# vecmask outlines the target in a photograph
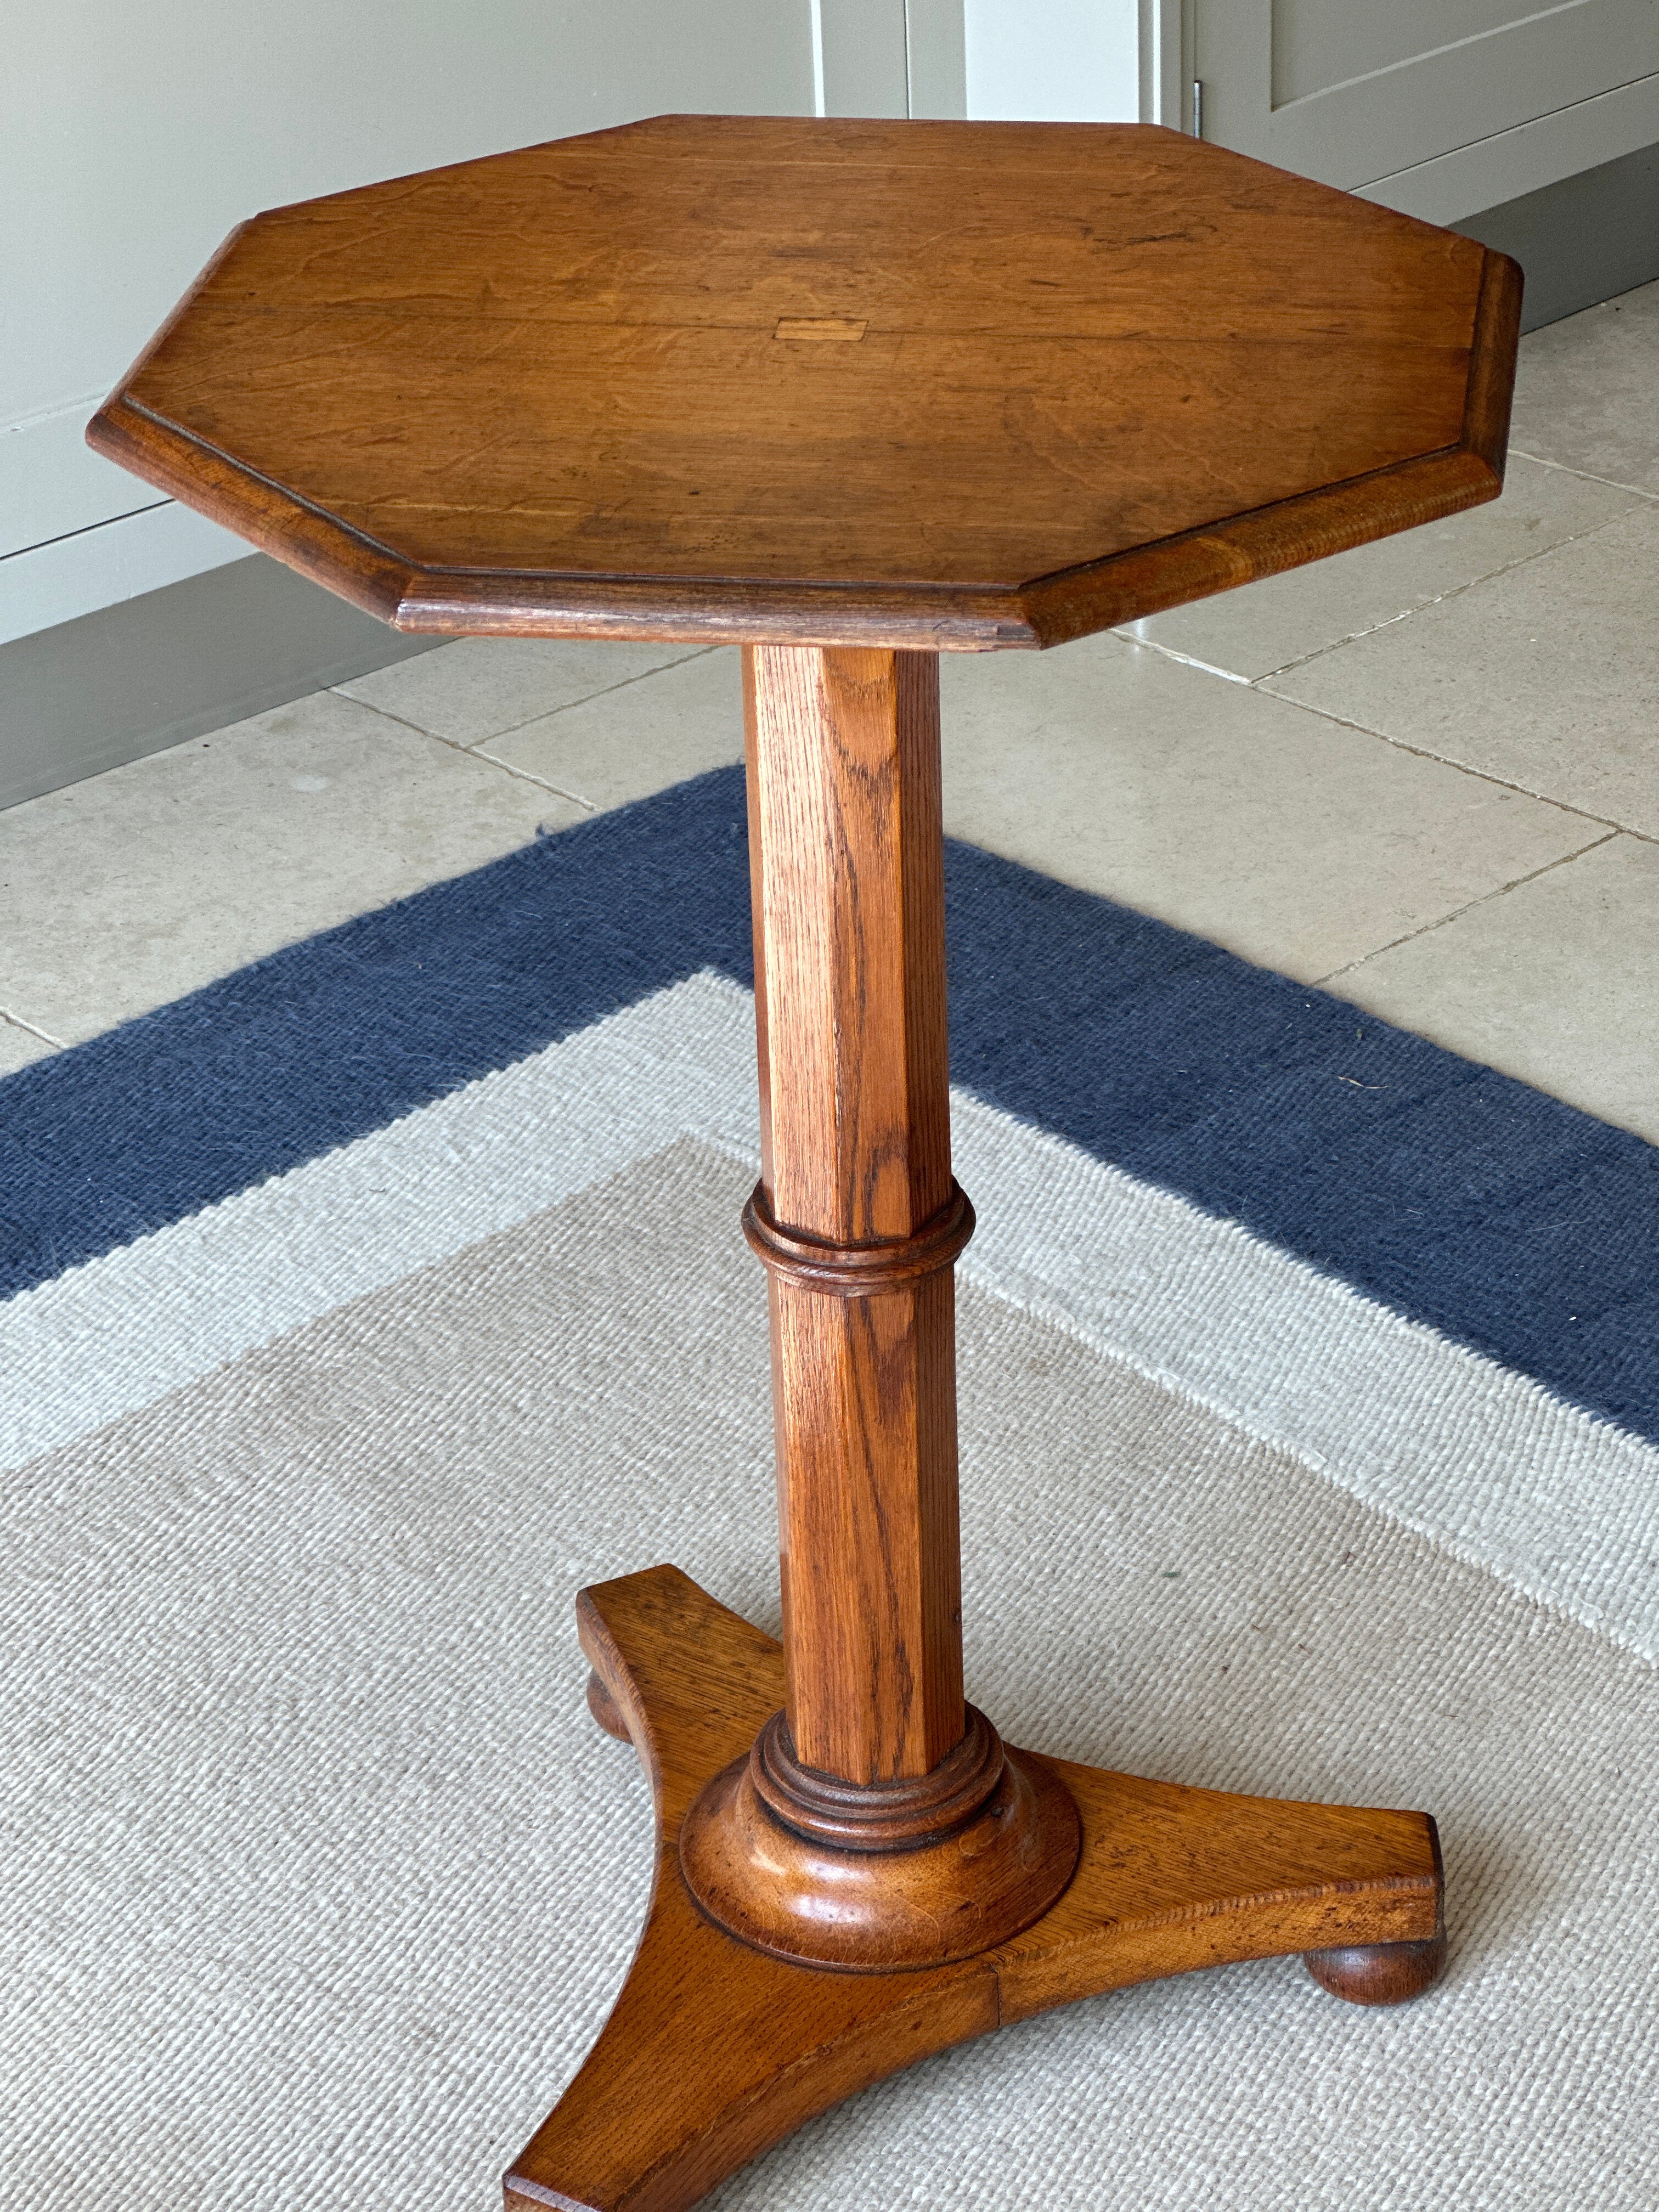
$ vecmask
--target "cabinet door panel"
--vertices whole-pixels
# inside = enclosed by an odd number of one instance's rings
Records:
[[[1194,0],[1194,70],[1205,86],[1205,133],[1222,143],[1334,185],[1358,186],[1659,70],[1659,0],[1568,0],[1540,9],[1521,0]]]

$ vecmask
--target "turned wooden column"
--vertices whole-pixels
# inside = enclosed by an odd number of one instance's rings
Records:
[[[970,1953],[1030,1923],[1069,1878],[1079,1846],[1076,1808],[1053,1777],[1006,1752],[994,1726],[963,1701],[952,1266],[973,1230],[972,1209],[951,1176],[937,655],[920,651],[755,646],[744,651],[763,1168],[743,1225],[769,1272],[787,1698],[747,1757],[715,1778],[688,1814],[679,1844],[684,1876],[705,1911],[745,1940],[787,1957],[874,1970],[930,1964]]]
[[[952,1266],[972,1221],[951,1179],[937,656],[925,653],[757,646],[744,650],[744,688],[763,1158],[762,1185],[747,1224],[769,1269],[789,1734],[804,1765],[860,1784],[924,1776],[963,1737]],[[931,1240],[932,1271],[858,1296],[857,1261],[914,1260]]]

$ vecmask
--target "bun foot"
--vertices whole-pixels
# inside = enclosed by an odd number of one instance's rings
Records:
[[[605,1732],[622,1741],[631,1741],[630,1731],[609,1690],[597,1671],[592,1671],[589,1676],[586,1690],[586,1702],[592,1717]]]
[[[1426,1940],[1316,1950],[1304,1954],[1304,1962],[1311,1976],[1322,1987],[1346,2002],[1369,2006],[1398,2005],[1419,1996],[1443,1976],[1449,1952],[1444,1930]]]

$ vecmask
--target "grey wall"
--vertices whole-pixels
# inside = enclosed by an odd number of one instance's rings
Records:
[[[134,599],[0,646],[0,807],[7,806],[439,645],[442,639],[406,637],[263,555],[251,555]]]
[[[1649,147],[1468,217],[1454,228],[1516,258],[1526,273],[1522,329],[1529,331],[1659,277],[1659,147]]]

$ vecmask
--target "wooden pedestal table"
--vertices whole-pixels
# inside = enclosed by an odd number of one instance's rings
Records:
[[[1520,295],[1514,264],[1468,242],[1164,131],[1124,128],[686,120],[635,125],[277,211],[238,232],[93,425],[94,445],[344,594],[415,630],[743,642],[763,1166],[743,1225],[769,1278],[785,1640],[781,1648],[666,1566],[586,1590],[578,1601],[595,1717],[637,1748],[656,1795],[657,1877],[639,1954],[593,2053],[506,2179],[507,2205],[676,2212],[812,2113],[919,2057],[1079,1996],[1200,1966],[1300,1951],[1323,1986],[1359,2003],[1397,2003],[1431,1984],[1445,1959],[1438,1845],[1427,1814],[1263,1801],[1135,1779],[1006,1746],[963,1693],[951,1268],[974,1224],[949,1158],[938,650],[1050,644],[1492,497],[1499,488]]]

